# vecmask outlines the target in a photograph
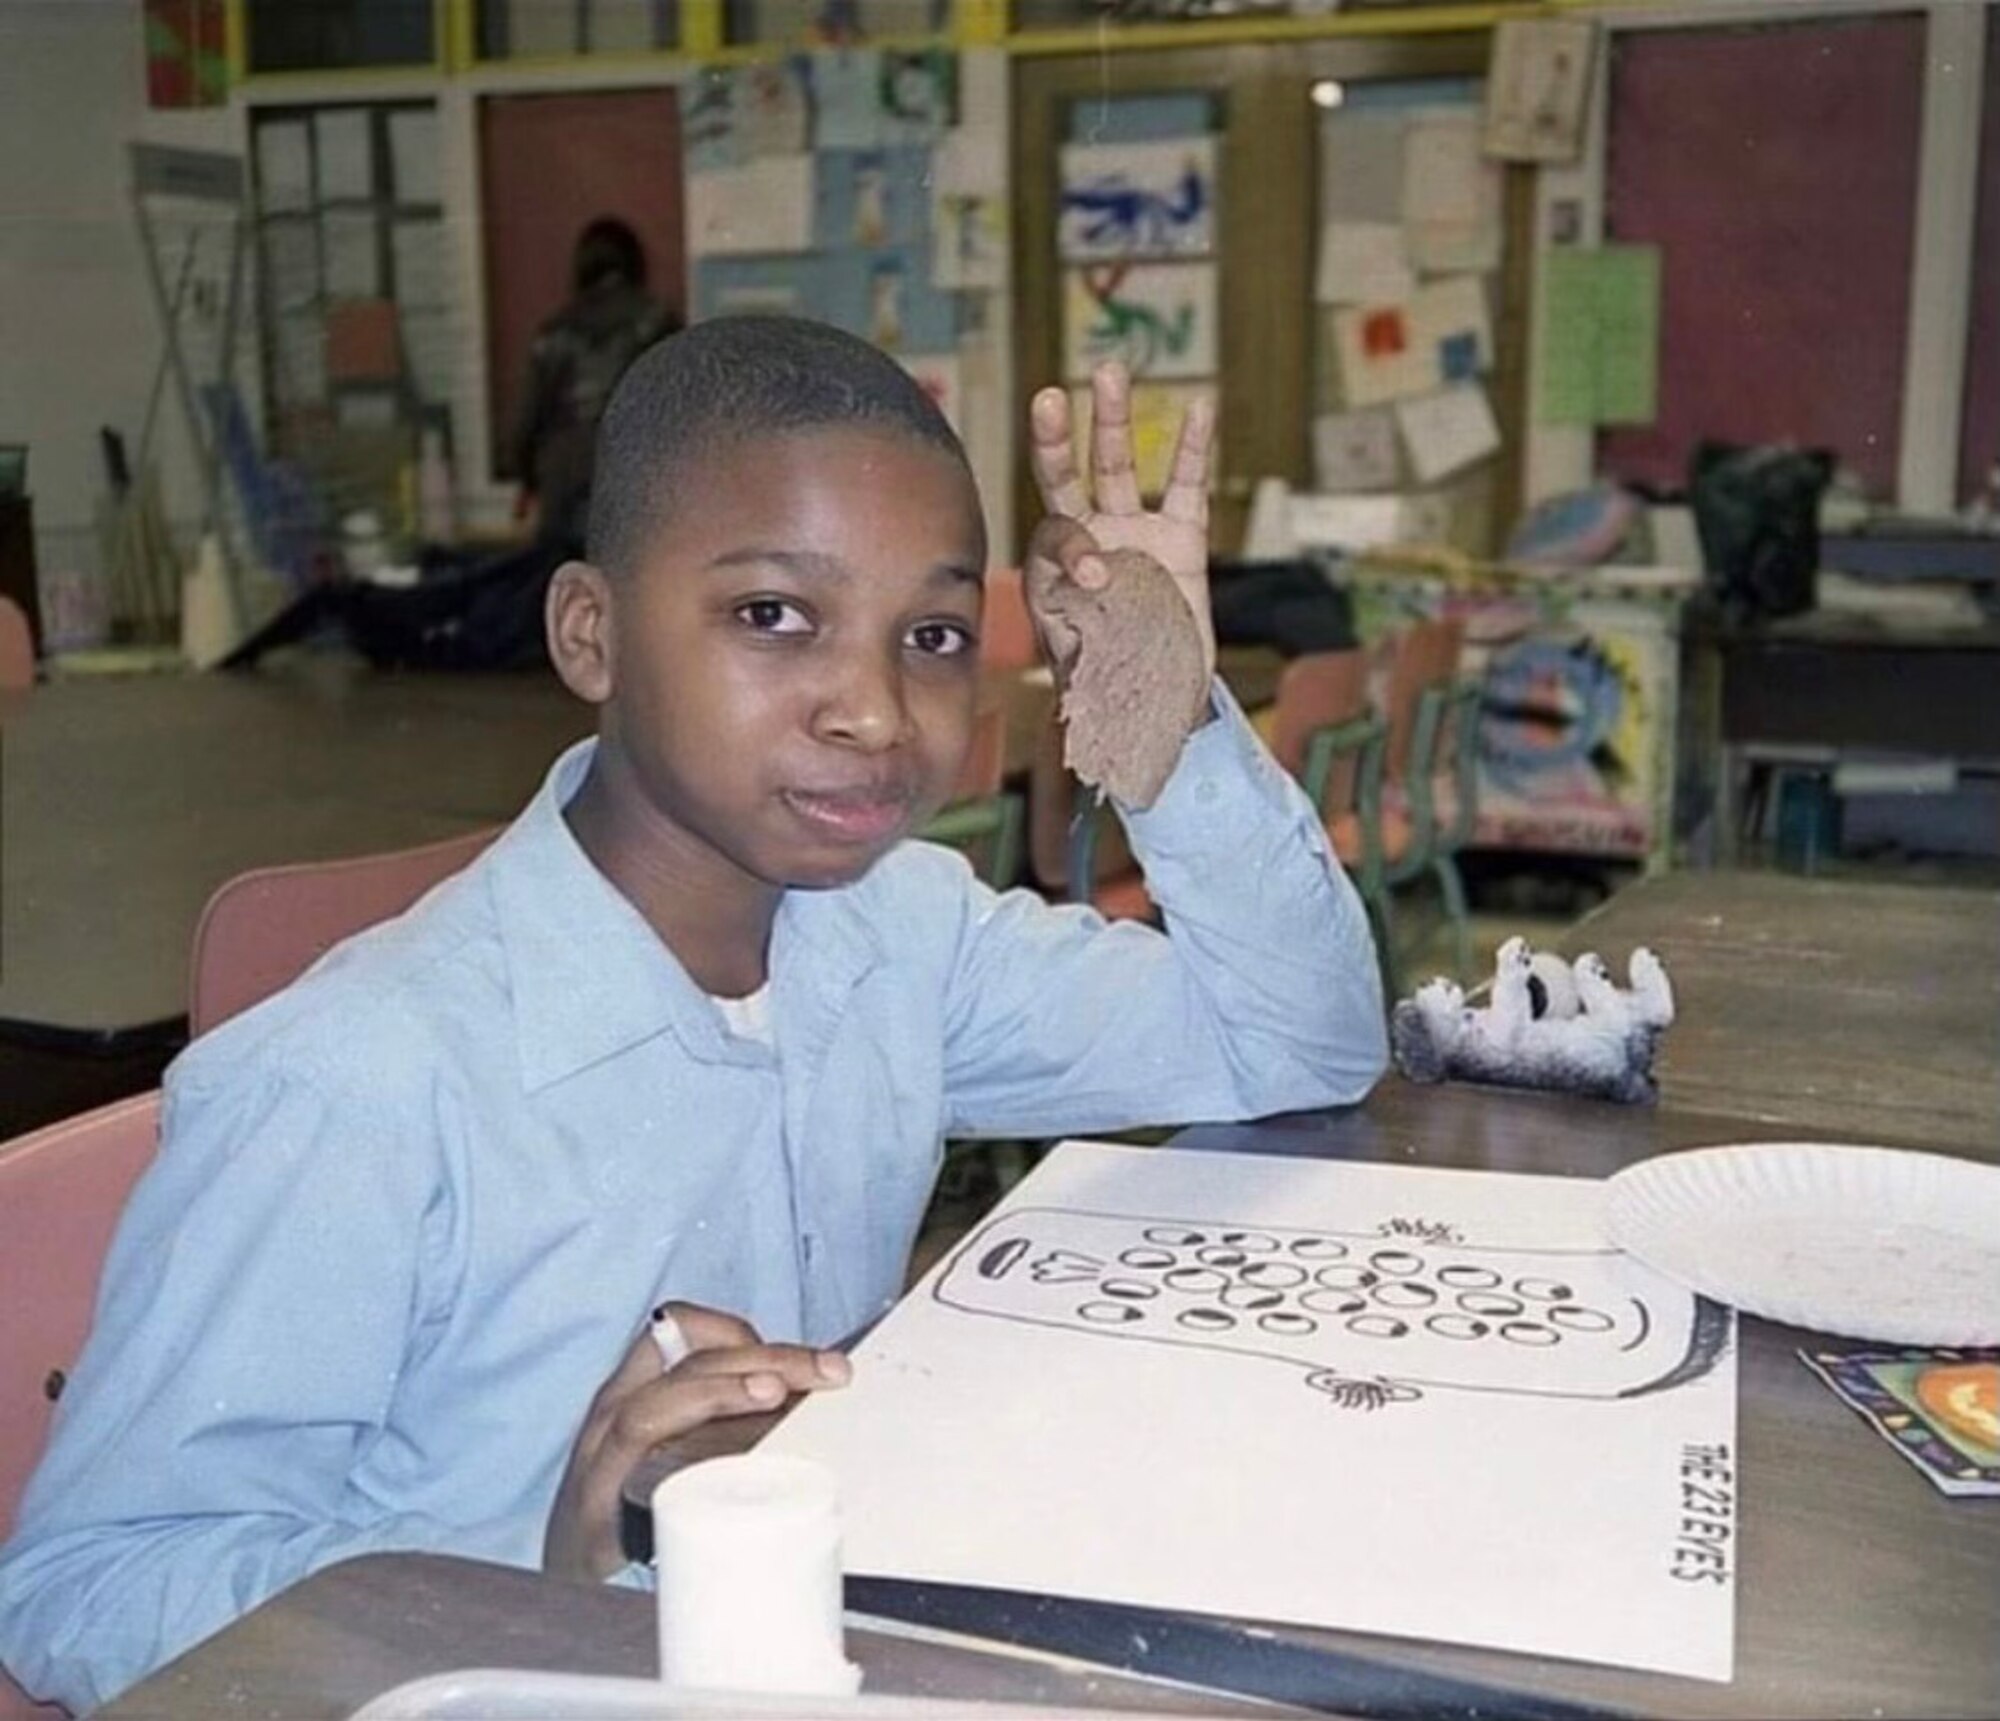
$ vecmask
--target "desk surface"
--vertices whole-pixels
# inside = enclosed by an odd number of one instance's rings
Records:
[[[418,1554],[365,1555],[315,1574],[147,1679],[96,1714],[108,1721],[210,1721],[223,1715],[245,1721],[337,1721],[383,1691],[425,1675],[476,1666],[642,1678],[657,1676],[653,1599],[622,1589],[568,1582],[489,1563]],[[1044,1658],[994,1653],[851,1628],[846,1651],[863,1669],[867,1692],[1061,1707],[1218,1715],[1270,1715],[1271,1709],[1196,1697],[1170,1686],[1055,1664]]]
[[[533,792],[557,751],[593,728],[593,714],[548,675],[457,676],[372,673],[349,659],[321,655],[252,675],[172,675],[52,682],[7,707],[0,745],[0,1019],[87,1030],[115,1030],[176,1017],[186,1010],[187,961],[193,930],[209,894],[229,877],[254,866],[359,854],[431,841],[510,818]]]
[[[1837,1134],[2000,1158],[2000,892],[1799,879],[1777,874],[1739,872],[1658,876],[1620,893],[1566,935],[1567,950],[1600,950],[1621,979],[1630,948],[1647,943],[1662,957],[1675,988],[1677,1014],[1658,1063],[1664,1107],[1743,1116],[1772,1131]]]

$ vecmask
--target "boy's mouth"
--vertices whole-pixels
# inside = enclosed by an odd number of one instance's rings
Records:
[[[815,791],[798,789],[783,791],[781,799],[807,825],[835,841],[860,845],[877,843],[896,835],[910,817],[911,801],[909,794],[888,789],[868,789]]]

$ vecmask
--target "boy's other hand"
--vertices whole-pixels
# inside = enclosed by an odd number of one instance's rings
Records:
[[[1194,614],[1202,641],[1206,673],[1214,673],[1215,648],[1208,592],[1208,479],[1214,426],[1212,403],[1198,399],[1184,414],[1165,492],[1157,511],[1144,508],[1133,456],[1130,377],[1122,365],[1107,362],[1094,372],[1088,486],[1077,461],[1068,393],[1057,386],[1039,391],[1030,405],[1033,474],[1049,516],[1037,527],[1028,547],[1023,583],[1029,606],[1045,646],[1059,670],[1066,668],[1074,643],[1064,622],[1047,614],[1046,595],[1061,580],[1099,589],[1111,571],[1097,551],[1134,550],[1150,556],[1170,573]]]
[[[845,1355],[794,1345],[765,1345],[751,1326],[733,1315],[691,1304],[669,1305],[692,1349],[685,1359],[664,1373],[659,1347],[645,1328],[589,1405],[549,1516],[544,1545],[544,1569],[551,1573],[602,1581],[626,1564],[618,1533],[621,1490],[629,1473],[652,1449],[718,1419],[772,1412],[797,1393],[845,1385],[852,1375]]]

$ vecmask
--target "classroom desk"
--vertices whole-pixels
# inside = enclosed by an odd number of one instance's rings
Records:
[[[1802,879],[1780,873],[1681,873],[1650,878],[1618,894],[1564,935],[1563,949],[1603,953],[1622,983],[1629,950],[1644,943],[1661,955],[1676,990],[1677,1020],[1665,1039],[1657,1068],[1663,1106],[1755,1119],[1765,1137],[1776,1131],[1811,1137],[1827,1131],[2000,1159],[2000,892]]]
[[[1786,765],[1826,768],[1848,753],[1951,759],[1962,765],[2000,767],[2000,626],[1940,627],[1831,611],[1816,611],[1751,628],[1715,629],[1700,636],[1699,652],[1720,679],[1712,721],[1719,749],[1715,788],[1716,861],[1726,866],[1737,858],[1747,785],[1752,771]]]
[[[658,1673],[653,1599],[621,1589],[563,1581],[510,1567],[434,1555],[378,1554],[326,1568],[160,1670],[96,1714],[113,1721],[341,1721],[371,1697],[425,1675],[478,1666],[649,1679]],[[1054,1663],[1044,1658],[997,1653],[850,1628],[846,1652],[863,1668],[867,1692],[1090,1709],[1241,1716],[1272,1715],[1269,1707],[1200,1698],[1173,1687]]]

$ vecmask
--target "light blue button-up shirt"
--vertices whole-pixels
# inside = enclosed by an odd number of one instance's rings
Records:
[[[1381,1000],[1365,919],[1310,807],[1218,688],[1218,719],[1196,732],[1156,806],[1125,821],[1172,935],[981,886],[956,854],[906,843],[850,888],[786,896],[770,947],[772,1048],[742,1039],[571,837],[561,812],[589,766],[591,742],[565,753],[528,809],[483,856],[400,918],[341,945],[289,990],[200,1039],[168,1073],[161,1153],[132,1196],[108,1259],[94,1327],[0,1566],[0,1660],[29,1690],[87,1709],[311,1570],[371,1550],[435,1550],[537,1566],[550,1506],[584,1410],[657,1303],[669,1296],[740,1313],[771,1340],[838,1341],[896,1298],[947,1135],[1038,1136],[1309,1108],[1358,1099],[1385,1064]]]

